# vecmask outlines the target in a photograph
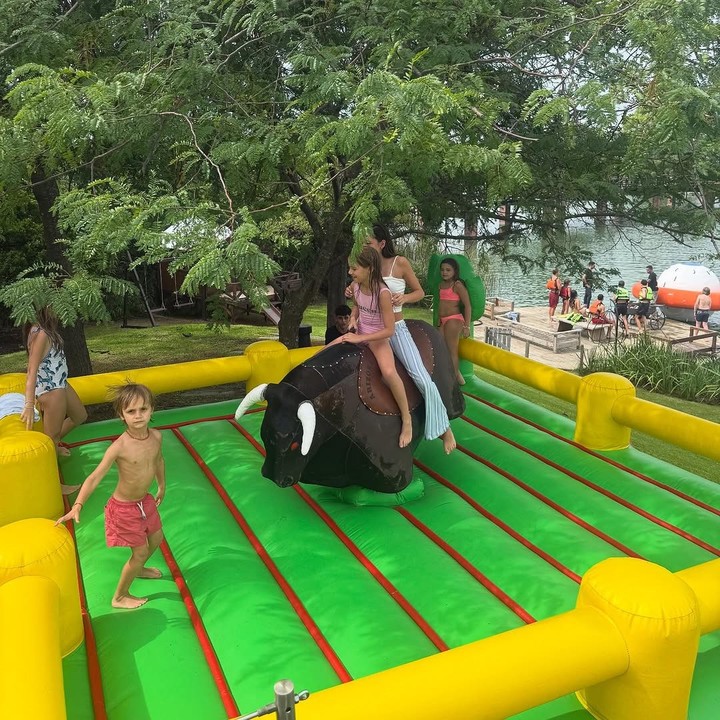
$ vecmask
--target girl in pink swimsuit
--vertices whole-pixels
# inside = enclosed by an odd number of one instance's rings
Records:
[[[376,358],[384,381],[390,389],[400,410],[402,423],[398,446],[405,447],[412,441],[412,422],[407,398],[403,384],[396,370],[394,357],[388,338],[396,331],[390,291],[382,280],[379,254],[367,246],[350,262],[349,271],[354,281],[353,289],[355,301],[350,320],[350,329],[357,329],[356,333],[350,332],[343,335],[331,343],[367,343]]]
[[[440,330],[444,337],[449,350],[458,383],[465,384],[465,380],[459,370],[458,345],[461,336],[468,337],[472,310],[468,292],[464,284],[459,277],[459,267],[457,261],[452,258],[444,258],[440,266],[441,281],[439,285],[439,312]]]

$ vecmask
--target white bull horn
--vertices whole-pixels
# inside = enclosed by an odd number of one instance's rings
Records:
[[[301,454],[304,456],[308,454],[313,440],[316,424],[316,417],[314,407],[311,402],[305,401],[300,404],[297,411],[297,416],[301,423],[303,430],[301,446]]]
[[[268,385],[267,383],[256,386],[247,393],[241,402],[235,414],[235,420],[239,421],[244,414],[251,406],[264,400],[265,391]]]

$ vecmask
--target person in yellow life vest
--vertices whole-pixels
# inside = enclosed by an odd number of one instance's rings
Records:
[[[629,336],[630,332],[628,318],[628,309],[630,297],[630,292],[626,289],[624,280],[619,280],[614,299],[616,312],[618,319],[622,322],[626,332]]]
[[[653,300],[653,292],[646,279],[642,279],[639,294],[639,300],[636,320],[639,327],[643,333],[647,332],[647,319],[650,313],[650,307]]]

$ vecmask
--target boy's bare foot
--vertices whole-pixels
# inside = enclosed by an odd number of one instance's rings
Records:
[[[449,454],[456,449],[457,445],[456,440],[452,431],[449,426],[448,429],[440,436],[443,442],[445,454]]]
[[[63,457],[67,457],[71,455],[70,449],[63,443],[59,443],[56,447],[56,451],[58,456]]]
[[[467,382],[463,376],[459,370],[456,375],[457,381],[459,385],[463,385]]]
[[[148,598],[140,598],[129,595],[125,596],[112,598],[112,607],[122,609],[136,609],[148,602]]]
[[[77,491],[81,486],[80,484],[75,485],[71,485],[61,484],[61,495],[69,495]]]
[[[402,427],[399,439],[399,447],[403,448],[409,445],[412,439],[412,421],[410,419],[402,421]]]
[[[162,572],[157,568],[150,568],[144,567],[140,572],[137,577],[147,579],[157,579],[162,578]]]

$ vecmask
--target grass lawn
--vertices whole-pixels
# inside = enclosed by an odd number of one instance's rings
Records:
[[[277,338],[277,328],[270,324],[263,324],[261,317],[252,315],[248,319],[253,324],[233,325],[224,330],[211,330],[202,322],[186,322],[162,317],[156,328],[120,328],[118,324],[86,327],[86,335],[94,372],[99,373],[241,354],[248,344],[257,340]],[[633,446],[648,454],[670,462],[718,483],[717,463],[646,435],[633,431]],[[475,373],[484,380],[537,404],[575,419],[575,406],[479,367]],[[695,403],[639,390],[640,397],[720,424],[720,406]],[[322,344],[326,324],[324,303],[309,306],[302,321],[312,325],[312,344]],[[26,371],[26,354],[21,351],[0,355],[0,373]],[[423,308],[407,308],[406,317],[431,321],[431,311]],[[177,400],[183,404],[202,402],[207,390],[190,399],[185,395]]]

